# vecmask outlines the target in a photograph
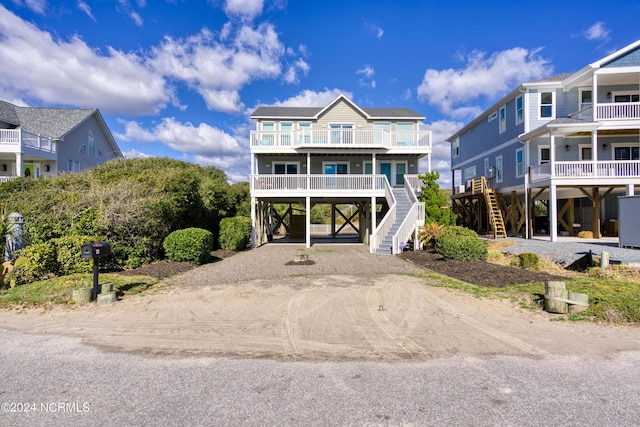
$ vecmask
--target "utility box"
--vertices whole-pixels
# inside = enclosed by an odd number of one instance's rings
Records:
[[[640,212],[640,196],[625,196],[618,198],[619,215],[618,234],[620,247],[631,247],[640,248],[640,228],[638,225],[638,212]]]
[[[111,255],[111,245],[107,242],[93,242],[82,246],[81,258],[94,259],[94,258],[105,257]]]

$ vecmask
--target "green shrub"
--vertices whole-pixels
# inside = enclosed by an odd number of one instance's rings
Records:
[[[250,218],[238,216],[240,217],[224,218],[220,221],[219,242],[221,248],[227,250],[234,250],[236,251],[245,249],[250,241],[251,235],[251,222]]]
[[[20,251],[20,259],[26,259],[24,266],[20,270],[15,272],[17,278],[17,282],[20,284],[42,279],[52,276],[57,269],[57,253],[53,241],[39,243],[28,246]]]
[[[539,257],[534,253],[526,252],[528,253],[525,253],[519,254],[520,265],[522,268],[529,269],[537,269],[538,267]]]
[[[163,245],[165,252],[167,258],[172,261],[185,261],[197,264],[202,264],[208,260],[213,246],[213,234],[207,230],[194,227],[175,231],[168,235],[164,241]]]
[[[92,242],[100,241],[100,238],[93,236],[83,236],[71,235],[53,239],[53,243],[56,253],[57,270],[53,272],[59,276],[67,275],[75,273],[88,273],[92,271],[93,265],[93,259],[81,258],[82,246]]]
[[[443,229],[436,240],[434,248],[436,252],[444,256],[445,259],[454,259],[467,261],[474,260],[481,260],[486,259],[488,252],[487,247],[474,231],[460,226],[448,226]]]

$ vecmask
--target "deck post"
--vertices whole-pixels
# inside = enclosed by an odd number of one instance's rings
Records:
[[[306,244],[306,248],[310,248],[311,246],[311,218],[310,214],[311,206],[311,197],[307,196],[306,199],[306,210],[305,217],[306,215],[305,224],[305,230],[306,238],[305,236]]]
[[[256,247],[256,235],[255,237],[256,229],[256,199],[255,197],[251,197],[250,203],[251,215],[251,247],[254,248]]]
[[[550,224],[549,228],[551,242],[557,242],[557,228],[558,222],[557,213],[557,189],[555,184],[551,184],[549,188],[549,206],[548,211],[550,220]]]
[[[593,206],[593,237],[598,239],[601,238],[600,225],[600,204],[599,187],[595,187],[593,190],[593,196],[592,200]]]

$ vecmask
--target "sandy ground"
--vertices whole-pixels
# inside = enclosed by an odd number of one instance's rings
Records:
[[[0,312],[0,328],[34,334],[80,337],[83,342],[111,351],[130,352],[151,356],[188,357],[216,356],[284,360],[325,361],[353,360],[394,362],[423,360],[457,355],[485,358],[500,355],[526,356],[540,359],[576,355],[596,359],[614,358],[618,352],[640,350],[640,329],[632,327],[610,327],[590,323],[554,322],[552,314],[521,309],[508,300],[478,299],[462,292],[429,286],[428,280],[416,276],[416,267],[396,258],[364,254],[360,249],[312,250],[309,257],[318,262],[304,274],[298,273],[299,265],[288,271],[282,263],[290,254],[281,248],[239,254],[223,261],[196,269],[176,277],[149,295],[128,297],[110,306],[89,305],[77,308],[56,308],[48,311],[30,310]],[[272,277],[254,268],[261,256],[272,260],[279,272]],[[269,278],[243,277],[241,281],[219,280],[227,269],[243,268],[246,276],[260,276]],[[331,263],[334,273],[322,272]],[[378,273],[379,268],[393,273]]]

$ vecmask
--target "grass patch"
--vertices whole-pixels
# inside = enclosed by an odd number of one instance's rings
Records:
[[[72,297],[72,290],[82,288],[93,287],[93,274],[74,274],[35,282],[0,291],[0,308],[5,309],[17,306],[28,307],[33,306],[48,307],[54,304],[73,304]],[[106,273],[100,275],[100,283],[113,283],[116,291],[128,295],[139,294],[159,281],[158,279],[146,276],[128,276]]]
[[[565,279],[566,286],[569,291],[588,294],[589,300],[589,309],[577,315],[569,315],[565,317],[556,317],[552,320],[586,321],[596,321],[613,324],[631,324],[640,325],[640,281],[628,276],[636,276],[637,272],[624,271],[629,275],[624,277],[619,271],[612,273],[598,273],[598,277],[590,277],[584,274],[580,276],[573,273]],[[541,282],[507,286],[501,288],[485,287],[469,284],[428,270],[420,276],[427,279],[430,286],[444,287],[467,292],[479,298],[508,298],[515,304],[524,309],[540,309],[543,305],[545,283]]]

